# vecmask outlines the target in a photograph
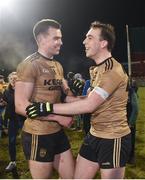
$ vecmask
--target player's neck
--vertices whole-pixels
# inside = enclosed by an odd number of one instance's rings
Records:
[[[110,58],[108,57],[112,57],[111,52],[103,52],[105,53],[101,53],[94,58],[94,59],[97,65],[98,64],[99,64],[103,62],[104,60]]]
[[[38,49],[38,52],[45,57],[51,59],[53,59],[53,56],[47,53],[41,49]]]

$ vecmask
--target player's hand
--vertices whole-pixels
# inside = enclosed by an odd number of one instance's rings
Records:
[[[53,104],[51,104],[48,102],[45,103],[41,102],[34,102],[33,104],[29,105],[26,109],[26,113],[28,117],[32,119],[37,117],[40,116],[46,116],[51,113],[53,112]]]
[[[70,88],[73,93],[75,96],[80,95],[82,95],[82,91],[84,86],[84,82],[81,80],[78,79],[74,80],[74,81],[71,87]]]
[[[74,88],[78,89],[82,89],[84,85],[84,82],[82,80],[76,79],[73,84]]]

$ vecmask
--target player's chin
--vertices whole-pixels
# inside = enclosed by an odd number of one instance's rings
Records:
[[[57,56],[60,52],[60,50],[57,50],[55,53]]]
[[[86,52],[86,57],[89,58],[90,58],[90,54]]]

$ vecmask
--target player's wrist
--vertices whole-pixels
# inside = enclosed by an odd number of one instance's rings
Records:
[[[53,113],[53,104],[52,104],[48,102],[34,102],[26,108],[26,113],[28,117],[32,119],[38,117],[38,116],[40,117],[50,115],[48,114]]]
[[[53,113],[53,104],[52,104],[48,102],[46,102],[46,106],[48,114]]]

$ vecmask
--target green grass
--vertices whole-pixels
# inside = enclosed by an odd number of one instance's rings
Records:
[[[144,179],[145,177],[145,103],[144,105],[145,99],[145,88],[141,87],[140,89],[139,87],[139,103],[140,109],[138,118],[137,123],[136,142],[136,165],[127,165],[126,169],[125,178],[130,179]],[[17,174],[16,172],[12,173],[7,173],[5,172],[5,168],[9,162],[8,151],[8,139],[6,136],[1,139],[0,140],[0,179],[10,179],[14,178],[15,179],[19,178],[24,179],[30,179],[31,177],[27,164],[26,159],[25,161],[24,156],[22,150],[20,136],[18,137],[17,144]],[[84,133],[75,131],[67,130],[68,137],[69,137],[73,152],[74,157],[76,157],[83,139],[83,134]],[[55,172],[53,176],[53,178],[58,178],[58,176],[56,172]],[[95,178],[100,178],[99,173],[98,173]]]
[[[145,87],[140,87],[139,90],[138,95],[139,93],[139,115],[137,121],[136,141],[136,166],[127,166],[126,171],[126,178],[137,179],[144,179],[145,177]]]

